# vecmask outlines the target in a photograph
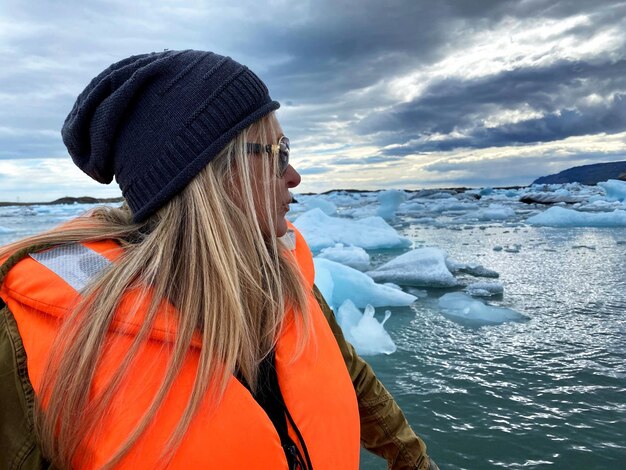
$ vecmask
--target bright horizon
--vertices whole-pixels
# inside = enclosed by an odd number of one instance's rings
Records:
[[[401,0],[392,7],[372,0],[239,2],[205,1],[122,2],[117,0],[52,2],[8,0],[0,14],[0,201],[43,202],[66,196],[119,197],[117,185],[102,186],[74,167],[60,139],[60,128],[75,99],[92,77],[116,60],[135,54],[166,49],[204,49],[231,56],[254,70],[268,85],[272,97],[282,103],[277,115],[292,144],[292,161],[304,179],[295,192],[322,192],[332,189],[376,190],[529,185],[536,178],[581,165],[626,160],[626,4],[617,1],[555,3],[548,0],[521,2],[515,0],[466,2],[458,0],[430,4]]]

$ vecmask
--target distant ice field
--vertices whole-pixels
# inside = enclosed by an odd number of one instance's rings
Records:
[[[461,193],[432,190],[416,192],[388,191],[379,193],[337,192],[326,195],[297,195],[288,216],[306,237],[316,256],[317,283],[350,337],[401,405],[414,429],[423,437],[441,469],[542,468],[621,468],[626,456],[626,183],[614,180],[591,187],[580,185],[537,185],[517,190],[478,189]],[[0,244],[55,226],[92,206],[0,207]],[[383,461],[363,452],[361,469],[386,469]]]

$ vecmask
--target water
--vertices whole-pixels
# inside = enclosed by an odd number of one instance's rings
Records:
[[[529,321],[481,327],[461,324],[442,314],[437,305],[438,297],[451,290],[427,289],[428,295],[409,307],[392,309],[393,315],[385,325],[398,347],[397,353],[366,358],[398,401],[416,432],[426,441],[430,454],[443,469],[551,468],[556,469],[585,469],[626,468],[626,265],[626,231],[622,228],[554,228],[526,226],[527,206],[511,203],[516,210],[516,218],[499,222],[456,223],[455,215],[437,214],[438,225],[424,225],[411,215],[395,218],[391,224],[417,246],[436,246],[447,251],[453,260],[479,263],[498,272],[505,294],[489,302],[511,308],[529,317]],[[91,206],[40,206],[32,208],[0,208],[0,244],[56,225]],[[386,462],[363,451],[362,469],[386,469]],[[375,267],[401,252],[370,252]],[[497,251],[493,248],[519,245],[519,252]]]
[[[515,309],[530,317],[530,321],[475,328],[459,324],[442,315],[437,306],[437,299],[444,291],[429,290],[429,296],[404,309],[396,309],[386,326],[399,349],[394,355],[368,358],[379,377],[396,398],[416,432],[426,441],[430,454],[443,469],[541,468],[584,469],[626,468],[626,251],[624,229],[505,227],[499,225],[467,227],[463,230],[409,226],[403,230],[411,239],[447,250],[453,259],[461,261],[479,260],[481,264],[497,271],[504,286],[504,297],[497,304]],[[363,453],[362,469],[385,469],[382,460]],[[521,245],[519,253],[494,251],[493,246]]]

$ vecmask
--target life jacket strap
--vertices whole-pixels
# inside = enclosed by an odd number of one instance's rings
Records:
[[[239,372],[235,374],[240,381],[251,393],[253,397],[266,413],[272,422],[280,438],[290,470],[313,470],[313,468],[304,439],[287,408],[279,386],[275,363],[275,351],[273,350],[260,362],[256,391],[252,392],[249,385]],[[304,457],[297,445],[290,436],[288,430],[290,424],[304,453]]]

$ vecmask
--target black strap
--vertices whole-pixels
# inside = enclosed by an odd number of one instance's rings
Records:
[[[275,354],[273,350],[263,360],[259,366],[258,382],[256,392],[252,394],[256,401],[264,410],[272,422],[280,438],[290,470],[309,470],[313,469],[305,442],[287,408],[279,386],[275,363]],[[288,420],[294,430],[305,456],[303,456],[298,446],[288,433]],[[250,390],[247,382],[237,373],[239,380]]]

